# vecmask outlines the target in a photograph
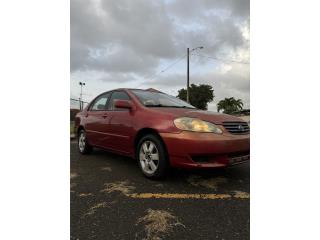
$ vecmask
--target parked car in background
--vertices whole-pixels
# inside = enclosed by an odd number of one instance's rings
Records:
[[[249,161],[250,147],[249,127],[246,121],[234,116],[199,110],[187,103],[174,97],[158,91],[137,89],[117,89],[99,95],[81,112],[77,114],[75,123],[78,139],[78,145],[80,153],[87,154],[91,152],[93,147],[101,148],[137,159],[142,172],[146,177],[155,178],[164,176],[168,167],[189,168],[221,168]]]

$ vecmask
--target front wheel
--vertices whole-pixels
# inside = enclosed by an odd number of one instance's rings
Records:
[[[149,178],[160,178],[164,176],[166,172],[169,165],[165,148],[162,142],[157,135],[149,134],[140,139],[138,144],[136,153],[140,168],[145,176]]]
[[[92,151],[92,147],[89,145],[86,137],[86,133],[85,130],[81,129],[78,135],[78,148],[80,153],[83,154],[87,154],[91,152]]]

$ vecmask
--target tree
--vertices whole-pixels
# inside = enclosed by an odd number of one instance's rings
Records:
[[[197,85],[193,84],[192,83],[189,89],[189,96],[190,104],[194,106],[199,109],[206,110],[207,110],[207,106],[209,102],[213,101],[214,95],[212,86],[204,84]],[[183,88],[178,91],[178,98],[185,101],[187,100],[187,90]]]
[[[232,97],[230,98],[226,98],[223,100],[219,101],[218,105],[217,103],[217,109],[219,113],[221,109],[222,111],[223,109],[223,113],[225,113],[230,114],[230,113],[238,111],[242,109],[243,107],[243,103],[241,99],[236,99]]]

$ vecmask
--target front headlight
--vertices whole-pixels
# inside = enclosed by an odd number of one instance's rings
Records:
[[[198,132],[210,132],[218,134],[222,134],[222,130],[217,126],[214,124],[207,122],[201,120],[196,118],[182,117],[174,120],[174,123],[177,128],[182,130]]]

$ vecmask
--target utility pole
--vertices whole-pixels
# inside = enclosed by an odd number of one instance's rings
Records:
[[[190,103],[189,98],[189,48],[187,48],[187,102]]]
[[[187,102],[190,103],[190,96],[189,81],[189,57],[190,53],[198,49],[202,49],[205,47],[201,46],[199,47],[193,48],[190,52],[188,47],[187,50]]]
[[[80,109],[81,111],[83,107],[82,96],[82,87],[86,85],[85,84],[84,82],[79,82],[80,87],[81,85],[80,97],[79,102],[80,100]]]

